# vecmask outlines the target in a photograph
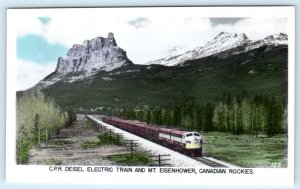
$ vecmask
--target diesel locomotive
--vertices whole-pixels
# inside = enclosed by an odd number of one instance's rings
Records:
[[[176,129],[160,127],[142,122],[130,120],[124,120],[119,118],[113,117],[102,117],[103,122],[111,125],[139,136],[167,147],[185,154],[196,157],[202,156],[202,150],[203,140],[199,132],[192,132]]]

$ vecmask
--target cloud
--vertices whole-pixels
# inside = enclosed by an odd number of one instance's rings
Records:
[[[45,34],[46,33],[49,31],[51,22],[52,21],[51,17],[47,17],[43,16],[45,17],[38,17],[38,20],[41,22],[42,26],[42,30]]]
[[[136,29],[143,28],[147,26],[147,25],[151,23],[151,22],[148,18],[144,17],[138,17],[138,18],[131,20],[128,21],[128,24],[132,26]]]
[[[252,40],[256,40],[261,39],[269,35],[280,33],[286,33],[287,31],[287,18],[281,17],[277,18],[263,17],[255,17],[253,18],[249,18],[241,20],[237,22],[233,25],[227,24],[222,24],[214,26],[211,30],[213,31],[217,31],[221,32],[221,31],[233,33],[245,33],[251,41]]]
[[[17,59],[17,89],[18,91],[23,90],[25,90],[33,86],[37,83],[55,70],[57,63],[55,62],[50,62],[46,64],[39,64],[35,62],[22,60],[21,59]]]
[[[222,25],[225,24],[229,25],[233,25],[242,20],[246,19],[248,18],[241,18],[225,17],[219,17],[221,18],[214,17],[210,17],[209,19],[209,23],[210,22],[212,26]]]
[[[39,21],[44,25],[46,25],[51,23],[51,18],[49,17],[38,17]]]
[[[113,32],[118,45],[127,52],[127,56],[135,63],[143,64],[149,61],[163,57],[168,50],[175,46],[181,46],[191,48],[203,45],[221,32],[244,33],[252,40],[262,39],[268,35],[281,32],[287,32],[287,18],[280,15],[274,15],[265,14],[261,16],[248,17],[233,13],[231,14],[207,14],[210,12],[203,12],[196,8],[178,8],[174,7],[169,9],[161,8],[130,8],[68,9],[19,9],[12,18],[14,23],[13,32],[8,33],[15,33],[19,43],[24,36],[35,35],[33,38],[40,38],[38,42],[34,43],[33,40],[24,44],[33,44],[29,47],[23,45],[23,49],[18,49],[19,58],[30,61],[36,61],[47,62],[56,61],[59,56],[65,55],[68,48],[75,44],[81,44],[85,40],[94,38],[99,36],[106,37],[108,32]],[[59,44],[65,48],[61,53],[51,53],[56,51],[51,47]],[[241,17],[213,17],[216,15],[221,16],[232,15],[238,15]],[[52,54],[47,61],[42,59],[47,59],[46,53]],[[37,54],[29,55],[33,52],[42,52],[39,56]],[[47,24],[47,32],[42,28]],[[21,57],[19,53],[24,51]],[[36,43],[41,45],[36,45],[32,47]]]
[[[17,38],[17,58],[35,62],[40,63],[46,63],[56,61],[59,56],[61,56],[65,55],[67,51],[66,47],[60,44],[52,44],[47,41],[43,36],[34,34],[27,34],[29,35],[22,36]]]

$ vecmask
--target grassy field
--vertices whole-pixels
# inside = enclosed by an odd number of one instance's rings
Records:
[[[287,137],[284,135],[276,135],[270,138],[263,136],[254,137],[252,138],[247,135],[236,135],[225,133],[209,132],[211,133],[203,133],[204,143],[204,153],[208,156],[210,156],[220,160],[223,160],[236,165],[243,167],[287,167]]]
[[[102,145],[122,145],[123,143],[123,142],[120,136],[112,132],[104,132],[106,133],[102,133],[98,136],[98,140],[91,140],[85,141],[82,145],[83,148],[88,149],[94,148],[98,147]],[[84,122],[85,126],[85,127],[90,129],[97,130],[97,128],[95,124],[92,121],[88,120]]]

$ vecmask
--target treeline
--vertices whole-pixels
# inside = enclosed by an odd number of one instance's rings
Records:
[[[266,96],[255,96],[251,101],[247,96],[241,99],[233,98],[232,100],[220,102],[215,105],[213,117],[213,126],[216,131],[220,131],[229,132],[236,134],[248,134],[252,136],[254,135],[263,134],[270,136],[280,133],[285,133],[285,113],[284,104],[282,99],[276,99],[274,95],[270,97]]]
[[[52,99],[45,98],[44,94],[39,91],[32,91],[24,93],[17,98],[17,164],[23,164],[27,162],[29,149],[36,145],[38,145],[45,140],[46,142],[53,133],[58,131],[59,128],[70,125],[76,118],[74,113],[70,111],[68,112],[62,112],[60,108],[56,105]]]
[[[286,119],[284,103],[283,99],[277,98],[273,95],[257,95],[250,99],[244,90],[241,95],[233,98],[229,93],[224,93],[224,97],[223,100],[217,103],[200,103],[194,98],[185,99],[169,107],[153,106],[141,106],[133,108],[103,108],[99,113],[120,117],[126,119],[133,119],[143,121],[148,123],[191,130],[202,131],[207,132],[211,131],[228,132],[235,134],[248,134],[252,136],[256,136],[260,134],[271,136],[280,133],[286,132],[284,120]]]

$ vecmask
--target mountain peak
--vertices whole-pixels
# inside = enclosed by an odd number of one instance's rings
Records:
[[[169,50],[167,55],[163,58],[156,60],[148,62],[147,64],[160,64],[168,66],[172,66],[177,65],[183,63],[188,60],[201,58],[207,56],[233,48],[242,45],[249,43],[250,41],[247,36],[243,33],[239,34],[226,32],[221,32],[216,36],[212,39],[213,40],[207,42],[204,46],[198,46],[191,50],[180,47],[175,47]]]
[[[249,39],[248,38],[245,33],[241,33],[240,36],[245,39]]]
[[[220,32],[215,38],[215,39],[218,38],[226,36],[237,36],[237,35],[235,32],[234,34],[227,32]]]
[[[111,40],[114,40],[114,34],[111,32],[109,32],[107,38]]]
[[[160,59],[148,62],[147,64],[160,64],[168,66],[173,66],[182,64],[189,60],[197,59],[208,56],[239,47],[243,47],[233,53],[239,53],[253,49],[258,48],[264,45],[287,45],[287,35],[283,33],[276,34],[268,36],[261,40],[253,41],[249,40],[249,39],[245,33],[239,33],[241,34],[225,32],[221,32],[212,39],[213,40],[208,41],[205,45],[196,47],[193,49],[187,50],[189,49],[181,49],[176,47],[171,49],[165,57]]]
[[[194,58],[200,58],[206,56],[207,56],[221,52],[239,46],[249,43],[250,41],[247,36],[243,33],[239,34],[235,33],[223,32],[221,32],[212,40],[208,42],[203,46],[203,50],[205,53],[198,54],[200,55]]]
[[[222,32],[221,32],[213,39],[226,38],[235,38],[240,37],[245,38],[249,39],[248,38],[245,34],[245,33],[238,34],[236,33]]]
[[[284,33],[280,33],[276,34],[270,35],[263,39],[252,42],[247,48],[247,50],[249,50],[260,47],[261,46],[267,45],[268,46],[273,46],[284,45],[288,45],[288,35]]]
[[[232,40],[239,41],[248,40],[248,37],[243,33],[239,34],[235,33],[224,32],[220,32],[217,36],[213,38],[214,39],[210,41],[206,44],[211,44],[219,42],[224,42],[234,39]]]
[[[283,41],[281,42],[286,41],[288,40],[288,38],[287,34],[283,33],[278,33],[280,34],[276,34],[270,35],[264,38],[265,40],[274,41]]]
[[[85,72],[90,75],[95,72],[102,70],[106,71],[110,71],[124,65],[131,63],[131,61],[127,58],[126,53],[124,50],[118,47],[113,33],[109,32],[107,38],[99,37],[93,38],[95,39],[86,40],[80,45],[76,44],[72,46],[69,50],[65,58],[59,57],[56,72],[63,74],[79,72]]]
[[[117,46],[117,44],[114,38],[114,34],[111,32],[109,32],[107,38],[107,39],[111,44],[113,46]]]
[[[73,82],[84,78],[89,77],[101,71],[111,71],[120,67],[132,64],[132,62],[127,58],[126,51],[118,47],[113,33],[109,32],[106,38],[100,36],[92,39],[86,40],[81,44],[74,44],[68,51],[65,57],[59,57],[57,62],[57,66],[55,72],[46,77],[46,78],[37,84],[39,86],[43,88],[63,79],[68,82]]]

